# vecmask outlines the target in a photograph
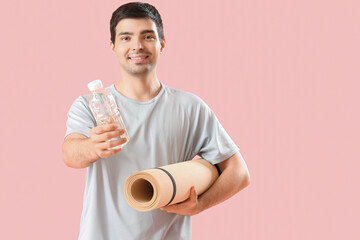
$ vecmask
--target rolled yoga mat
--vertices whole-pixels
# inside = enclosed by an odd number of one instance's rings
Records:
[[[189,161],[183,162],[152,169],[136,172],[129,176],[125,183],[124,191],[126,199],[129,205],[136,210],[141,211],[147,211],[184,201],[190,196],[190,190],[192,186],[194,186],[198,195],[202,194],[204,192],[212,185],[219,175],[217,168],[206,160],[202,159],[196,159]]]

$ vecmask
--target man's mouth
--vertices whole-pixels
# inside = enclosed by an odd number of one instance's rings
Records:
[[[135,55],[128,58],[129,59],[133,62],[136,63],[141,63],[146,61],[146,59],[150,56],[144,55]]]

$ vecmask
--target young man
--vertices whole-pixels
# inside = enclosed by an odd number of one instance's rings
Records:
[[[87,168],[86,184],[79,239],[89,240],[110,239],[147,239],[191,239],[191,216],[199,213],[231,197],[249,184],[249,175],[247,167],[239,152],[239,149],[224,130],[212,111],[202,100],[193,94],[171,88],[159,81],[156,74],[157,61],[166,44],[161,17],[154,7],[145,3],[128,3],[118,8],[113,14],[110,22],[111,36],[110,47],[120,64],[121,80],[107,88],[115,97],[131,140],[123,149],[115,150],[107,149],[124,143],[125,139],[106,141],[123,134],[123,130],[111,124],[97,126],[88,105],[89,95],[77,97],[68,113],[67,130],[63,146],[63,157],[66,165],[75,168]],[[131,208],[125,200],[123,186],[128,176],[134,172],[193,159],[197,154],[220,168],[221,174],[209,190],[198,197],[194,188],[190,189],[190,196],[186,201],[148,212],[139,212]]]

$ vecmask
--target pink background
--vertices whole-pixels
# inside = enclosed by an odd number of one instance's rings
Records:
[[[360,215],[359,108],[360,4],[355,0],[320,0],[291,1],[287,0],[257,1],[166,1],[152,1],[162,15],[167,45],[158,65],[158,76],[161,81],[170,86],[194,93],[199,96],[212,108],[227,131],[240,148],[251,174],[251,185],[231,199],[193,218],[193,239],[274,239],[278,240],[329,239],[360,239]],[[78,235],[86,171],[67,168],[62,161],[61,145],[66,128],[67,111],[77,95],[86,94],[88,81],[100,78],[107,86],[120,79],[118,63],[110,50],[109,21],[112,13],[124,1],[104,1],[66,0],[58,1],[38,0],[22,1],[2,1],[0,9],[1,45],[1,116],[0,239],[76,239]]]

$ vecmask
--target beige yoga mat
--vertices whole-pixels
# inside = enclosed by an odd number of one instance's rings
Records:
[[[206,191],[213,183],[219,175],[215,166],[203,159],[197,159],[169,165],[158,168],[150,169],[134,173],[126,180],[124,189],[126,200],[131,207],[139,211],[148,211],[165,206],[184,201],[190,196],[190,190],[192,186],[194,186],[198,195],[199,195]]]

